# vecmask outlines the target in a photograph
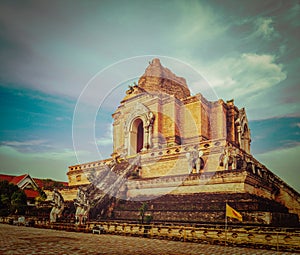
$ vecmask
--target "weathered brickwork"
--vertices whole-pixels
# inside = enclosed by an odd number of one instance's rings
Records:
[[[158,59],[154,59],[136,84],[130,87],[122,101],[113,114],[113,149],[111,158],[69,167],[68,175],[69,179],[69,185],[76,188],[80,185],[88,185],[91,181],[91,176],[100,176],[102,171],[109,168],[119,176],[123,174],[127,180],[120,189],[125,194],[121,196],[127,200],[122,204],[117,201],[112,202],[115,210],[114,218],[131,220],[135,219],[138,212],[137,204],[133,206],[134,210],[126,210],[128,201],[147,199],[150,206],[153,198],[158,199],[162,197],[164,206],[149,210],[155,221],[209,222],[213,223],[224,219],[224,208],[226,201],[232,203],[245,217],[244,224],[291,225],[295,226],[299,224],[300,208],[300,195],[253,157],[250,153],[251,136],[245,109],[236,107],[233,100],[225,102],[220,99],[214,102],[207,101],[201,94],[191,95],[187,85],[185,79],[177,76],[168,69],[162,66]],[[125,173],[120,162],[128,162],[135,159],[135,165],[126,168],[129,173]],[[178,200],[174,203],[170,201],[168,196],[177,196]],[[162,203],[156,200],[152,203]],[[181,205],[187,205],[184,210]],[[100,187],[101,180],[97,180]],[[200,206],[198,199],[202,201]],[[193,199],[189,200],[191,195]]]

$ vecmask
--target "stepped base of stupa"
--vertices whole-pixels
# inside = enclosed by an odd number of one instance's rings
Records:
[[[226,202],[232,206],[243,215],[243,222],[233,219],[229,219],[229,223],[235,224],[267,226],[272,226],[299,227],[299,222],[298,215],[289,213],[287,208],[279,203],[268,199],[259,197],[255,195],[244,193],[195,193],[197,194],[179,195],[175,195],[169,194],[146,202],[148,207],[147,214],[151,215],[154,222],[168,223],[211,224],[224,224],[225,218],[225,206]],[[120,200],[114,210],[114,219],[121,221],[136,221],[140,220],[139,211],[143,202],[137,201],[128,201]]]
[[[158,178],[131,180],[127,185],[127,195],[126,200],[120,199],[116,204],[113,211],[114,220],[131,221],[138,221],[141,205],[146,202],[148,209],[146,213],[152,216],[154,222],[175,223],[223,224],[225,219],[225,208],[226,202],[242,214],[243,218],[242,223],[234,219],[229,219],[229,223],[249,225],[283,226],[286,227],[299,227],[299,221],[298,210],[292,211],[293,202],[293,197],[290,192],[286,192],[287,188],[283,186],[280,179],[270,172],[266,170],[262,176],[259,172],[253,172],[252,169],[231,170],[193,174],[188,175],[166,176]]]

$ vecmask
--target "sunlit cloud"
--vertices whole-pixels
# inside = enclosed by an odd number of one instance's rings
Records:
[[[263,90],[273,86],[286,79],[286,74],[283,70],[282,64],[278,64],[275,62],[276,58],[274,55],[261,55],[249,53],[245,53],[236,57],[224,58],[210,66],[206,72],[206,76],[213,87],[219,87],[223,89],[230,90],[231,94],[237,97],[247,94],[251,94],[260,90]]]
[[[48,141],[46,140],[29,140],[25,141],[3,141],[2,144],[5,145],[14,147],[27,146],[34,146],[44,144]]]
[[[20,152],[25,153],[42,152],[52,150],[52,151],[58,148],[53,147],[53,144],[46,140],[38,139],[37,140],[33,140],[15,141],[4,141],[0,142],[0,146],[4,146],[12,148],[17,151]]]
[[[257,19],[255,23],[257,28],[256,33],[257,36],[260,36],[266,39],[269,39],[276,35],[275,30],[273,26],[274,21],[270,17],[266,18],[261,18],[261,17]]]
[[[103,135],[97,139],[96,143],[98,144],[96,145],[103,146],[112,145],[113,143],[113,127],[112,123],[108,123],[107,125],[106,123],[106,132],[104,129]]]
[[[272,94],[276,91],[276,87],[279,83],[284,81],[287,77],[283,64],[276,62],[276,56],[264,54],[262,55],[250,53],[244,53],[239,56],[224,58],[207,67],[207,69],[203,70],[204,75],[220,97],[228,100],[234,98],[238,103],[243,102],[243,106],[245,106],[249,112],[259,107],[269,107],[274,105],[274,100],[270,97],[268,98],[264,96],[267,94]],[[264,113],[265,114],[264,118],[273,117],[272,113],[267,113],[262,110],[261,114],[254,116],[257,118],[262,118]],[[285,108],[285,110],[289,111],[292,109]]]
[[[14,147],[2,145],[0,148],[0,158],[1,164],[0,169],[1,173],[4,173],[16,175],[20,174],[29,173],[34,177],[45,178],[55,178],[59,180],[67,180],[66,176],[67,170],[69,165],[76,164],[76,158],[73,150],[67,149],[62,149],[54,151],[42,152],[33,152],[29,153],[21,152],[14,148]]]
[[[200,45],[204,42],[217,38],[225,33],[228,28],[228,24],[223,23],[218,14],[208,5],[194,1],[189,2],[181,2],[180,6],[181,12],[177,14],[179,19],[174,22],[178,22],[176,31],[179,36],[178,36],[177,40],[182,43],[186,45],[192,45],[196,43],[200,43]]]

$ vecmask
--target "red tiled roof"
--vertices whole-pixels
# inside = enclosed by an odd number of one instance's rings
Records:
[[[29,174],[23,174],[25,175],[15,176],[10,182],[16,185],[28,175]]]
[[[0,181],[7,180],[9,182],[16,176],[9,175],[1,174],[0,175]]]
[[[39,188],[43,188],[44,187],[44,183],[41,179],[33,178],[33,179],[38,186]]]
[[[9,175],[4,174],[0,174],[0,181],[5,180],[16,185],[21,181],[28,176],[28,174],[24,174],[19,176]],[[68,187],[68,182],[55,181],[51,179],[48,180],[44,179],[32,178],[39,188],[43,188],[47,182],[48,185],[50,180],[51,184],[56,183],[54,182],[59,183],[63,185],[64,187]]]
[[[25,195],[26,193],[27,198],[35,198],[39,196],[39,192],[35,190],[29,189],[24,189]]]

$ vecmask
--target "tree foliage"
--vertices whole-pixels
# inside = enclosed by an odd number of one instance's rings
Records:
[[[55,188],[60,189],[64,187],[63,183],[56,181],[55,181],[51,179],[43,179],[45,180],[41,180],[43,181],[43,186],[45,187],[42,187],[46,190],[49,190],[53,191]]]
[[[148,204],[144,202],[141,206],[139,210],[140,212],[141,222],[143,225],[144,221],[145,214],[148,209]]]
[[[25,211],[27,204],[27,198],[23,190],[18,187],[18,186],[8,182],[9,181],[3,180],[5,181],[0,181],[0,216],[6,216],[13,213],[19,214],[23,214]]]
[[[45,192],[39,187],[37,189],[39,193],[39,196],[35,198],[35,200],[38,204],[46,200],[47,198],[47,196]]]

